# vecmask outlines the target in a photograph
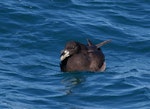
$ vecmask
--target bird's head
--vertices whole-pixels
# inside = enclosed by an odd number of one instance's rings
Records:
[[[64,50],[61,51],[60,61],[61,60],[62,61],[68,57],[69,57],[79,52],[80,48],[80,47],[79,43],[74,41],[71,41],[67,43],[64,49]]]

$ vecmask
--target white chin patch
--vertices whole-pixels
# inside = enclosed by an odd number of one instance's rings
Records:
[[[60,58],[61,62],[62,61],[69,56],[69,51],[67,50],[65,50],[64,53]]]

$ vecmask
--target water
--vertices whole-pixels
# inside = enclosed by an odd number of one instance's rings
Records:
[[[100,0],[38,0],[8,0],[10,1],[2,0],[0,2],[0,109],[81,109],[150,109],[150,66],[150,10],[150,0],[128,0],[124,1]],[[87,38],[96,44],[107,39],[112,39],[111,43],[102,47],[102,49],[106,57],[107,67],[106,71],[102,73],[78,72],[73,74],[60,72],[59,63],[60,62],[59,58],[60,52],[64,47],[65,43],[70,40],[81,41],[79,42],[86,43]]]

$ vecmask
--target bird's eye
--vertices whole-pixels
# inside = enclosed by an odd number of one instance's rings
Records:
[[[74,46],[70,46],[72,47],[68,47],[68,49],[75,49],[77,47]]]
[[[72,49],[75,49],[76,47],[77,46],[73,46]]]

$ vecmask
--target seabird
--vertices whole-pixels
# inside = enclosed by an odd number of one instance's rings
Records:
[[[112,40],[107,40],[100,43],[96,45],[94,45],[91,41],[87,39],[87,45],[85,45],[79,42],[73,41],[69,41],[66,45],[64,49],[65,50],[62,50],[60,58],[60,65],[61,71],[66,72],[85,71],[98,72],[100,72],[104,71],[106,67],[105,58],[105,57],[100,47],[110,42]]]

